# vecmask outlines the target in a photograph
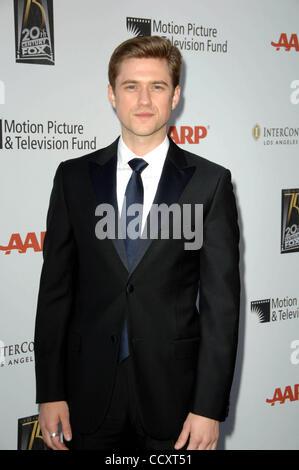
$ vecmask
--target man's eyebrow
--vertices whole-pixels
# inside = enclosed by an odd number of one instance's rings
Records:
[[[149,83],[156,85],[158,84],[163,85],[169,87],[169,85],[166,81],[162,80],[156,80]],[[136,84],[140,82],[136,80],[132,80],[128,79],[121,82],[121,86],[128,84]]]
[[[153,84],[162,84],[168,87],[169,85],[168,83],[163,80],[159,80],[151,82]]]
[[[135,80],[124,80],[124,81],[119,84],[122,85],[135,83],[139,83]]]

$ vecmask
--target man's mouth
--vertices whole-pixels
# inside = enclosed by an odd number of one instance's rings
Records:
[[[141,118],[149,118],[153,116],[154,116],[154,114],[149,112],[141,112],[139,113],[135,113],[135,116]]]

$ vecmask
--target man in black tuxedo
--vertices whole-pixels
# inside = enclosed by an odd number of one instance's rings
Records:
[[[180,97],[179,83],[181,54],[168,40],[157,37],[137,37],[122,43],[114,52],[110,60],[108,97],[121,123],[122,136],[109,146],[88,155],[62,162],[56,172],[47,218],[47,228],[44,244],[44,262],[41,276],[36,320],[35,341],[37,400],[40,405],[40,423],[45,442],[53,449],[115,449],[125,447],[144,449],[216,449],[219,432],[219,422],[227,417],[237,346],[240,289],[237,212],[229,171],[221,166],[179,148],[167,136],[167,122]],[[157,225],[154,237],[144,236],[153,206],[163,207],[203,207],[202,245],[190,248],[184,231],[181,237],[175,236],[174,218],[169,226],[168,237],[161,236],[163,225]],[[103,238],[103,207],[112,209],[112,216],[106,220],[106,226],[118,222],[127,235],[124,240],[119,230],[114,237],[109,228]],[[199,228],[193,213],[190,220],[196,238]],[[134,205],[142,209],[135,220],[129,210]],[[60,442],[58,428],[60,422],[65,442]]]

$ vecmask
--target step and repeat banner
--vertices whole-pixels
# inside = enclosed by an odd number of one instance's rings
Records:
[[[105,2],[98,0],[2,0],[0,4],[0,159],[1,229],[0,233],[1,305],[0,328],[0,449],[44,449],[37,418],[38,408],[35,402],[34,351],[33,335],[47,212],[55,171],[61,161],[86,154],[109,144],[119,135],[120,127],[107,98],[107,68],[111,53],[120,42],[136,35],[159,35],[169,38],[182,52],[184,63],[182,79],[182,99],[170,121],[169,134],[175,142],[190,151],[230,168],[239,211],[242,289],[241,304],[240,339],[229,417],[222,425],[218,449],[299,449],[298,424],[299,414],[299,123],[299,0],[184,0],[140,2],[136,0]]]

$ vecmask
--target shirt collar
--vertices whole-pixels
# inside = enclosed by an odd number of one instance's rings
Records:
[[[164,163],[168,151],[169,145],[169,140],[167,136],[165,138],[163,142],[158,146],[150,152],[145,155],[141,157],[136,156],[126,145],[123,140],[122,135],[119,140],[118,147],[118,168],[124,168],[129,167],[128,162],[133,158],[142,158],[149,164],[146,170],[152,168],[162,167]]]

